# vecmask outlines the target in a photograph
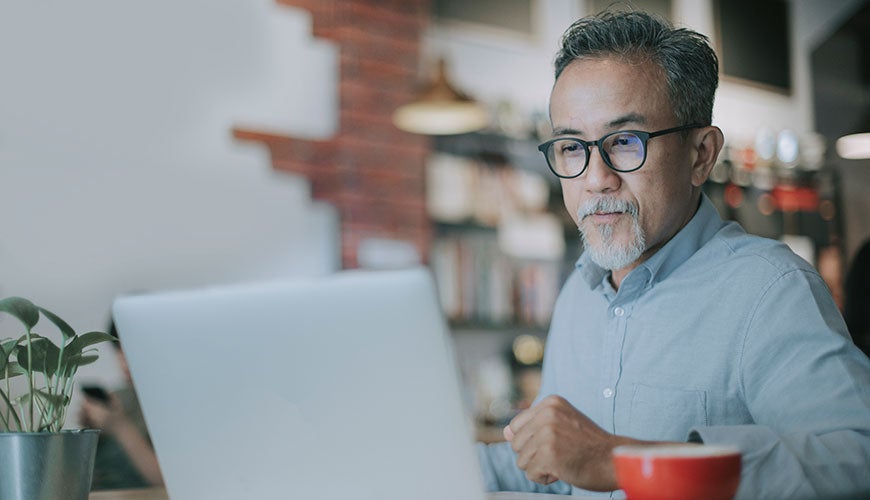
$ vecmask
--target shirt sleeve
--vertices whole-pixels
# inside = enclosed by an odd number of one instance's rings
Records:
[[[477,443],[477,450],[486,491],[512,491],[571,495],[572,488],[569,484],[559,481],[546,486],[529,480],[523,471],[516,466],[516,456],[508,442],[488,444]]]
[[[772,280],[760,294],[755,310],[747,319],[742,351],[737,368],[740,374],[740,394],[752,416],[753,425],[715,426],[691,429],[707,444],[729,444],[738,446],[743,454],[743,470],[737,499],[829,497],[870,493],[870,360],[855,347],[821,277],[809,270],[796,270],[785,273]]]

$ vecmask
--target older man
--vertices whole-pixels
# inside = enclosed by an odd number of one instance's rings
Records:
[[[480,448],[488,489],[573,493],[617,490],[610,453],[616,445],[687,441],[735,445],[742,451],[744,465],[738,497],[747,499],[816,497],[870,492],[870,362],[853,344],[822,277],[781,243],[746,234],[736,223],[723,222],[701,190],[725,141],[720,129],[710,124],[719,66],[706,37],[687,29],[677,29],[643,12],[609,13],[577,21],[565,34],[556,62],[556,80],[551,94],[550,113],[554,138],[539,146],[554,174],[561,178],[564,202],[582,234],[585,250],[558,298],[549,336],[538,403],[515,418],[504,431],[509,442]]]

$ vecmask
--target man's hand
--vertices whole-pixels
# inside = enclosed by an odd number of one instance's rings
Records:
[[[86,395],[82,401],[79,416],[80,422],[83,426],[102,430],[108,434],[113,434],[118,426],[123,424],[128,420],[125,414],[122,404],[114,394],[110,394],[108,401],[102,402]]]
[[[517,415],[504,430],[505,437],[517,454],[517,464],[531,481],[547,484],[560,480],[588,490],[606,491],[618,489],[611,455],[613,448],[619,445],[641,442],[633,439],[611,434],[602,429],[560,396],[548,396],[533,407]]]

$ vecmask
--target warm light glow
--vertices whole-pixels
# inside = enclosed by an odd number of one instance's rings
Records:
[[[757,202],[757,208],[759,212],[763,215],[768,216],[772,215],[775,211],[776,207],[776,202],[772,195],[768,193],[763,193],[758,197]]]
[[[727,204],[732,208],[737,209],[743,205],[744,199],[743,190],[738,186],[733,184],[729,184],[725,189],[724,198]]]
[[[843,136],[836,141],[836,150],[839,156],[845,159],[870,159],[870,133],[860,133]]]
[[[445,61],[439,60],[436,76],[426,89],[413,101],[398,108],[393,115],[393,122],[400,130],[426,135],[446,135],[466,133],[485,128],[489,122],[488,114],[485,108],[452,86],[447,78]]]
[[[488,122],[488,113],[479,105],[472,102],[415,102],[402,106],[396,110],[393,116],[393,122],[399,128],[409,132],[427,135],[443,135],[464,133],[479,130],[487,126]]]
[[[544,354],[544,344],[542,340],[535,335],[524,334],[515,338],[512,348],[514,355],[518,362],[525,365],[533,365],[541,362]]]

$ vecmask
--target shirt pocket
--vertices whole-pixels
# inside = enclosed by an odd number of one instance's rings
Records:
[[[658,387],[637,383],[633,387],[629,418],[629,436],[639,439],[673,441],[686,441],[691,428],[707,426],[706,391],[680,388]]]

